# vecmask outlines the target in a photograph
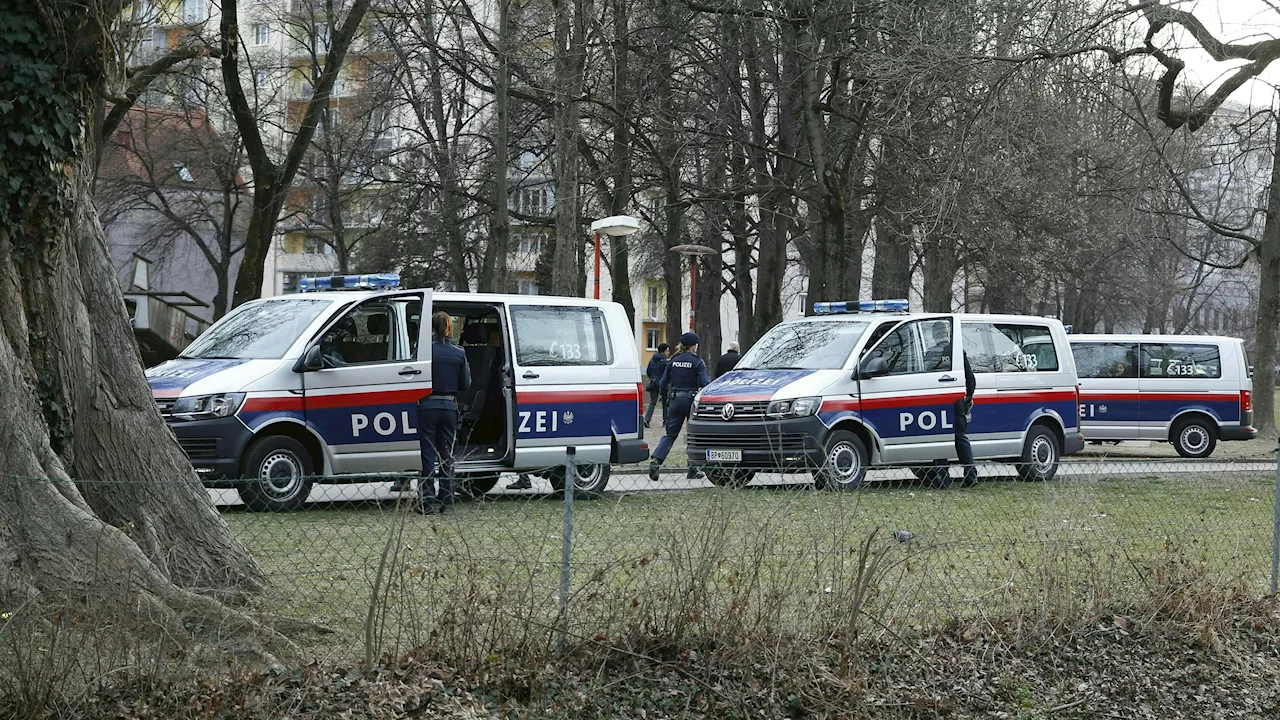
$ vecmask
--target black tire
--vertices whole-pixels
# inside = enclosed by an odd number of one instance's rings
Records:
[[[1062,454],[1061,443],[1056,433],[1044,425],[1034,425],[1029,430],[1025,439],[1023,451],[1017,466],[1018,478],[1023,481],[1032,482],[1043,482],[1051,480],[1058,470]]]
[[[920,482],[931,488],[940,489],[948,488],[952,482],[949,466],[944,464],[932,464],[934,465],[912,466],[911,471]]]
[[[484,474],[480,475],[463,476],[456,481],[454,490],[456,499],[467,500],[476,500],[482,497],[496,486],[499,480],[499,474]]]
[[[866,473],[869,457],[866,447],[862,440],[852,432],[840,430],[829,434],[824,446],[823,465],[814,472],[815,482],[819,489],[837,491],[857,489],[861,485]]]
[[[241,471],[244,482],[237,486],[238,494],[250,511],[292,512],[300,509],[307,499],[311,490],[314,468],[310,454],[302,443],[291,437],[280,435],[272,435],[256,439],[249,445],[243,459]]]
[[[707,480],[719,487],[739,488],[748,485],[754,478],[757,471],[752,469],[716,467],[703,467]]]
[[[591,499],[599,497],[606,489],[611,473],[611,466],[607,464],[575,463],[575,487],[574,498]],[[562,465],[550,470],[547,477],[554,491],[562,493],[565,487],[565,469]]]
[[[1214,425],[1205,418],[1193,417],[1181,421],[1176,424],[1171,434],[1170,440],[1178,454],[1185,458],[1200,459],[1209,457],[1216,447],[1217,435]]]

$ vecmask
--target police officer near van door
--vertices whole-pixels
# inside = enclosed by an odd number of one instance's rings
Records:
[[[649,402],[644,415],[644,424],[647,429],[650,425],[655,408],[660,400],[662,404],[664,425],[668,415],[668,404],[667,397],[660,393],[660,384],[669,362],[668,352],[670,347],[667,343],[661,343],[649,361],[645,373],[648,379],[646,388],[649,395]]]
[[[977,472],[971,445],[967,435],[968,426],[971,420],[974,394],[976,389],[976,378],[966,353],[962,352],[963,367],[965,375],[965,395],[955,402],[953,411],[954,417],[954,443],[957,456],[964,469],[962,487],[971,487],[977,483]]]
[[[452,319],[445,311],[432,314],[432,392],[418,402],[418,427],[422,464],[422,476],[419,482],[419,511],[425,514],[442,513],[454,502],[453,482],[454,464],[453,452],[459,414],[456,395],[470,388],[471,376],[465,352],[451,343]]]
[[[668,414],[665,424],[666,433],[660,441],[653,455],[649,469],[649,476],[652,481],[658,481],[659,471],[691,410],[694,397],[699,390],[710,382],[705,362],[696,354],[699,338],[695,333],[689,332],[681,335],[679,352],[672,357],[660,382],[659,392],[664,396],[669,397]],[[688,472],[688,478],[697,478],[697,472],[691,465]]]

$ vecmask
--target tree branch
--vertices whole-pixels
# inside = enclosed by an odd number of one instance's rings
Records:
[[[123,96],[112,98],[113,102],[112,108],[105,118],[99,131],[99,139],[104,142],[110,138],[136,101],[153,81],[180,63],[196,58],[209,56],[218,57],[221,51],[197,44],[186,44],[174,50],[130,75],[128,86]]]

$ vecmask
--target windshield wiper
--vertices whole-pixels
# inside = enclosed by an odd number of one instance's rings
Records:
[[[230,360],[239,360],[245,359],[237,356],[213,355],[202,355],[198,356],[186,355],[178,355],[178,359],[207,359]]]

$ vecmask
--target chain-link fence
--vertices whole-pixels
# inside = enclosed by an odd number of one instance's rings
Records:
[[[642,637],[765,638],[778,636],[833,637],[865,631],[889,632],[976,617],[1065,617],[1126,610],[1175,614],[1199,597],[1266,593],[1274,581],[1277,467],[1274,459],[1187,461],[1121,457],[1065,461],[1048,482],[1027,482],[1014,464],[982,463],[971,485],[959,466],[871,469],[857,488],[819,490],[811,472],[665,466],[655,482],[646,466],[556,466],[525,474],[459,478],[459,500],[444,514],[420,514],[416,480],[363,478],[358,484],[316,484],[304,509],[290,513],[250,512],[233,489],[212,492],[235,536],[245,543],[271,579],[267,593],[256,600],[255,609],[333,631],[297,640],[334,653],[372,654],[423,646],[454,657],[509,655],[583,642]]]

